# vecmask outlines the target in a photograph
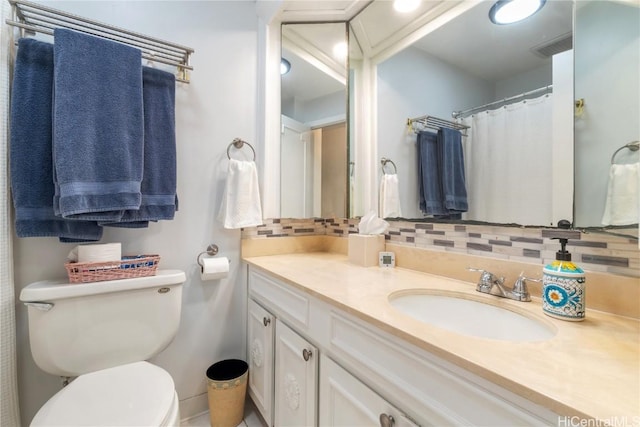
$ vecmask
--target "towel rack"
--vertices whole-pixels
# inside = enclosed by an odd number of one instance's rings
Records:
[[[255,162],[256,155],[255,151],[252,145],[245,141],[239,138],[235,138],[229,145],[227,149],[227,155],[229,159],[231,159],[230,152],[230,150],[232,146],[236,148],[237,149],[241,149],[245,143],[250,148],[253,153],[253,159]]]
[[[382,157],[381,160],[381,167],[383,174],[386,174],[385,167],[388,164],[386,163],[391,163],[392,166],[393,164],[394,172],[395,173],[397,174],[397,168],[394,162],[390,159],[388,159],[384,157]]]
[[[142,57],[147,60],[173,66],[178,70],[176,80],[185,83],[189,83],[189,76],[188,71],[194,70],[190,63],[190,56],[194,51],[194,49],[137,33],[114,26],[105,24],[42,5],[22,0],[8,0],[12,7],[12,18],[5,21],[8,25],[20,28],[22,38],[27,34],[39,33],[53,36],[55,28],[64,28],[69,29],[125,44],[139,49],[142,53]]]
[[[638,151],[640,148],[640,141],[634,141],[624,145],[616,150],[613,154],[611,158],[611,164],[614,164],[614,160],[617,153],[626,148],[632,151]]]
[[[427,115],[418,117],[407,119],[407,124],[408,128],[414,132],[416,132],[416,125],[421,126],[427,128],[438,130],[444,127],[447,128],[461,131],[463,136],[467,136],[465,131],[471,127],[460,123],[455,122],[439,118],[432,116]]]

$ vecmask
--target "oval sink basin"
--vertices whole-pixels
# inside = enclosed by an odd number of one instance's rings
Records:
[[[403,313],[425,323],[457,333],[474,337],[516,342],[548,340],[554,336],[556,332],[552,326],[540,320],[535,319],[498,306],[462,297],[465,294],[419,291],[410,293],[404,292],[396,293],[389,296],[389,301],[392,306]]]

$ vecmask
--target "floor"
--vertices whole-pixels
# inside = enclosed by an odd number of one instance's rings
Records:
[[[267,427],[267,425],[262,419],[252,402],[251,399],[247,398],[244,410],[244,420],[236,427]],[[180,427],[210,427],[209,411],[196,416],[181,421]]]

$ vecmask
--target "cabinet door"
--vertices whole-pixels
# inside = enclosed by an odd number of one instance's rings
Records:
[[[416,427],[417,425],[389,403],[344,369],[323,354],[320,361],[319,426],[337,426],[350,427],[355,426],[408,427]]]
[[[311,427],[316,425],[317,353],[317,349],[279,320],[276,320],[276,343],[275,356],[276,360],[275,375],[275,427],[283,426]]]
[[[275,319],[272,315],[251,299],[248,301],[248,341],[247,345],[249,365],[249,393],[255,405],[267,423],[272,426],[274,378],[274,341]]]

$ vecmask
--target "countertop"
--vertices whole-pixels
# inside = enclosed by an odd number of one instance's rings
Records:
[[[475,292],[475,284],[402,268],[384,269],[377,267],[362,267],[349,263],[345,255],[325,252],[246,257],[244,261],[323,301],[346,311],[369,323],[561,415],[595,420],[614,425],[640,425],[640,321],[633,319],[587,309],[586,318],[583,322],[568,322],[543,315],[540,301],[518,302]],[[510,342],[466,336],[426,324],[398,311],[387,301],[390,293],[411,289],[428,289],[458,293],[462,297],[487,302],[545,322],[557,331],[554,337],[546,341],[528,342]]]

